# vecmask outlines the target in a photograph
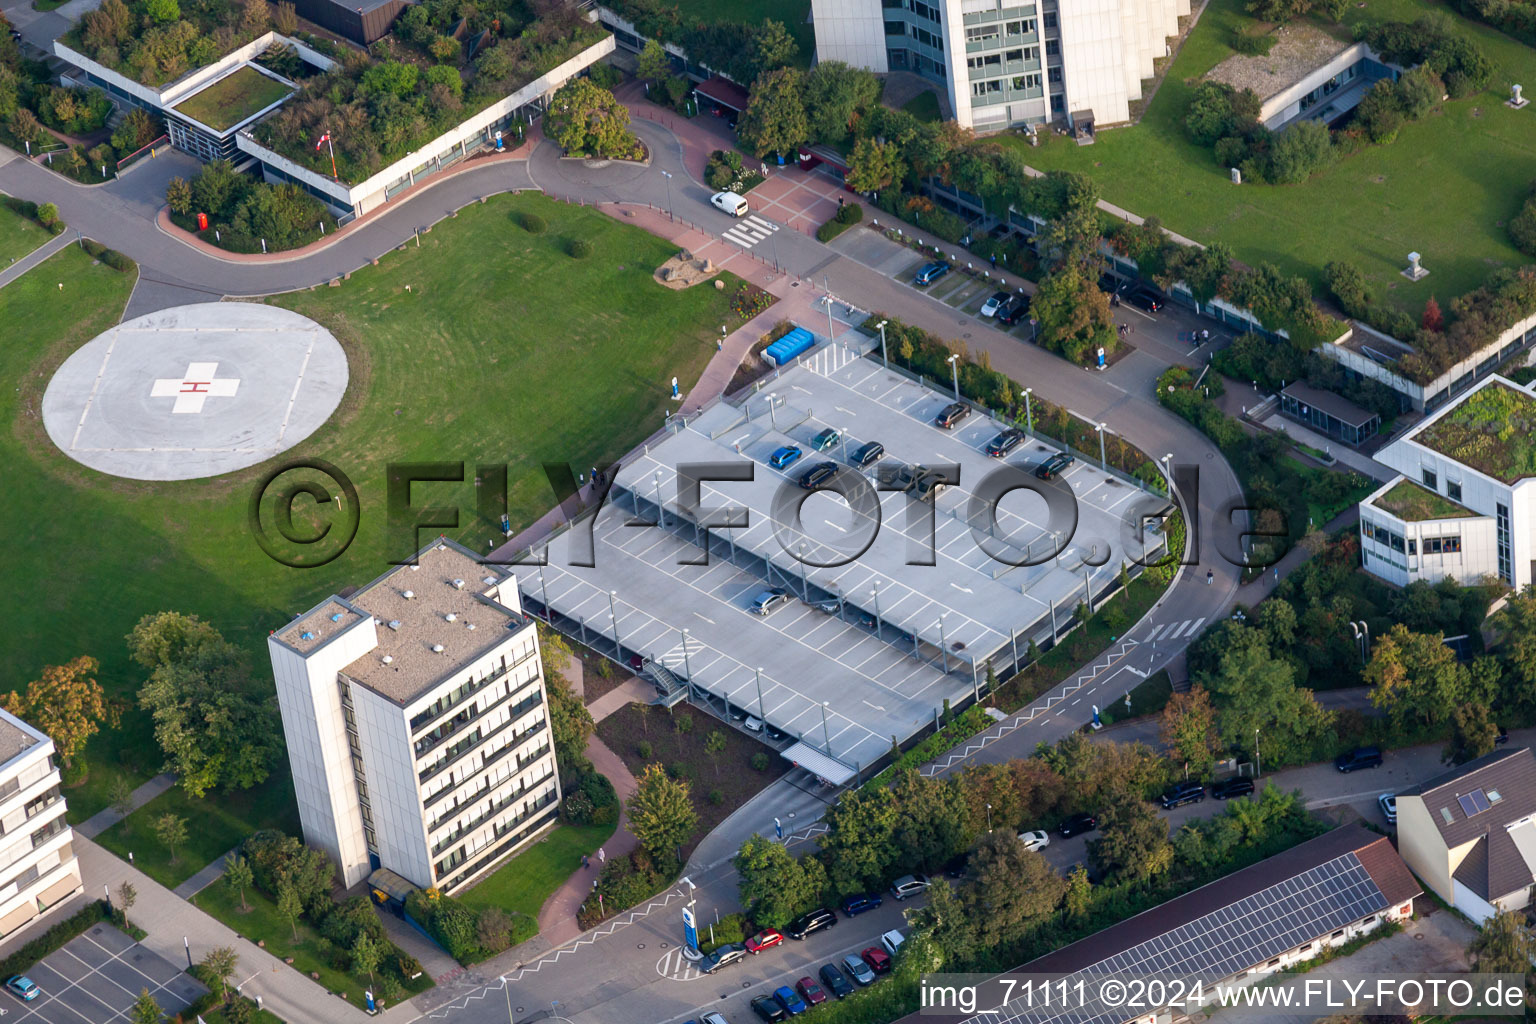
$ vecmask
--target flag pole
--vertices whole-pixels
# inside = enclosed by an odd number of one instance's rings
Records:
[[[334,145],[329,132],[327,132],[327,143],[333,170],[333,180],[340,180],[337,173],[334,155]]]

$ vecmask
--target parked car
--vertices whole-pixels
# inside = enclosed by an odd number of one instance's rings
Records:
[[[980,307],[979,316],[986,318],[993,318],[1012,298],[1011,293],[1004,291],[997,291]]]
[[[875,975],[871,968],[860,956],[849,954],[843,958],[842,968],[855,983],[860,986],[867,986],[875,981]]]
[[[1036,467],[1034,472],[1036,477],[1043,480],[1050,480],[1059,476],[1069,467],[1075,463],[1075,456],[1069,453],[1062,452],[1051,455]]]
[[[767,616],[779,607],[791,601],[791,597],[785,588],[770,588],[758,592],[751,601],[750,610],[760,616]]]
[[[775,450],[769,460],[770,467],[777,469],[784,469],[791,465],[801,457],[802,451],[797,445],[785,445]]]
[[[745,730],[752,733],[758,733],[762,731],[764,726],[763,721],[754,716],[749,716],[742,723]]]
[[[1078,834],[1094,831],[1097,827],[1097,822],[1095,816],[1085,813],[1071,816],[1062,822],[1058,830],[1060,835],[1065,839]]]
[[[824,461],[816,464],[802,474],[799,480],[799,484],[802,488],[810,490],[818,488],[834,476],[838,468],[835,462]]]
[[[970,414],[970,407],[961,401],[948,404],[936,415],[935,424],[944,429],[952,429],[967,418]]]
[[[997,312],[997,318],[999,322],[1009,326],[1014,325],[1026,317],[1031,305],[1025,296],[1016,294]]]
[[[935,261],[926,264],[918,271],[914,279],[914,284],[918,286],[926,286],[943,277],[952,269],[951,264],[944,261]]]
[[[1021,832],[1018,837],[1027,850],[1039,851],[1050,845],[1050,839],[1048,833],[1043,830]]]
[[[1020,445],[1026,438],[1025,433],[1017,428],[1007,428],[992,438],[985,447],[985,453],[992,457],[1005,457]]]
[[[891,957],[884,949],[877,947],[869,947],[861,951],[860,956],[876,975],[889,974],[891,967]]]
[[[802,977],[796,984],[796,989],[799,994],[809,1006],[815,1006],[827,1001],[828,997],[827,993],[819,984],[809,977]]]
[[[814,450],[819,452],[826,450],[839,442],[840,436],[837,430],[829,427],[820,431],[812,438],[811,445]]]
[[[1381,767],[1382,757],[1380,750],[1375,747],[1360,747],[1340,755],[1335,760],[1336,769],[1342,773],[1349,773],[1356,770]]]
[[[876,463],[885,456],[885,450],[883,444],[872,441],[864,444],[855,449],[851,455],[849,460],[852,465],[863,468]]]
[[[1183,781],[1169,788],[1162,794],[1161,799],[1162,806],[1167,810],[1190,803],[1203,802],[1206,794],[1204,785],[1197,781]]]
[[[841,999],[854,992],[854,986],[836,964],[829,963],[821,967],[818,973],[822,983],[835,998]]]
[[[1378,798],[1378,803],[1387,822],[1395,825],[1397,816],[1396,803],[1396,799],[1395,794],[1387,793],[1383,793]]]
[[[1509,743],[1509,735],[1506,727],[1500,725],[1498,729],[1498,734],[1495,740],[1495,745],[1503,745]]]
[[[703,1015],[700,1020],[700,1024],[729,1024],[729,1021],[721,1014],[717,1012],[708,1012]]]
[[[38,986],[29,978],[23,975],[14,975],[6,983],[6,988],[14,995],[24,1001],[31,1001],[36,999],[40,993]]]
[[[852,918],[881,906],[883,898],[874,892],[846,897],[839,906],[846,917]]]
[[[739,194],[729,191],[713,193],[710,200],[711,204],[734,217],[740,218],[749,212],[749,207],[746,199]]]
[[[744,958],[747,954],[746,947],[740,943],[729,943],[719,947],[713,952],[704,957],[699,963],[698,969],[703,974],[709,974],[735,963]]]
[[[769,740],[776,742],[780,742],[788,738],[786,733],[770,724],[766,726],[765,732]]]
[[[789,1016],[796,1016],[805,1012],[808,1008],[806,1003],[794,989],[788,986],[780,986],[774,993],[775,998]]]
[[[917,873],[903,876],[897,879],[891,886],[890,893],[897,901],[902,901],[913,896],[919,895],[928,889],[931,883],[929,878],[925,874]]]
[[[747,952],[754,955],[758,954],[783,943],[785,936],[776,929],[765,929],[746,939],[745,946]]]
[[[837,922],[836,916],[830,909],[820,908],[803,915],[791,922],[786,930],[790,937],[800,941],[814,932],[835,926]]]
[[[894,957],[898,950],[905,940],[905,936],[901,931],[893,929],[882,934],[881,939],[881,943],[887,953]]]
[[[1243,778],[1232,778],[1210,785],[1209,792],[1213,799],[1229,799],[1254,793],[1254,784],[1251,779]]]
[[[753,998],[750,1003],[750,1007],[760,1019],[771,1024],[788,1020],[789,1014],[771,995],[760,995]]]
[[[1149,288],[1142,286],[1132,290],[1126,297],[1131,304],[1149,313],[1155,313],[1161,310],[1163,306],[1163,299]]]

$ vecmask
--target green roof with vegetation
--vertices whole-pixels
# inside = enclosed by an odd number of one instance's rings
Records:
[[[1536,396],[1496,380],[1474,392],[1444,415],[1412,437],[1415,441],[1475,470],[1506,483],[1536,475]]]
[[[90,11],[59,39],[70,48],[145,86],[160,87],[199,67],[206,66],[274,28],[274,21],[292,30],[293,5],[281,2],[272,7],[264,0],[105,0],[95,10]]]
[[[1407,522],[1470,517],[1476,515],[1472,511],[1412,481],[1404,479],[1372,501],[1375,506]]]
[[[236,125],[287,96],[291,91],[289,86],[246,65],[210,85],[176,106],[175,110],[217,131],[223,131]]]

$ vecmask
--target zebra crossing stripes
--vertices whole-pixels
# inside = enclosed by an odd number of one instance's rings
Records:
[[[677,981],[689,981],[703,976],[697,969],[694,962],[683,956],[683,947],[676,947],[659,958],[656,967],[657,973],[664,978]]]
[[[723,238],[734,243],[743,248],[749,249],[779,229],[779,225],[754,214],[750,214],[722,233]]]
[[[1202,617],[1194,619],[1188,619],[1175,623],[1163,623],[1156,626],[1144,642],[1151,642],[1161,640],[1170,640],[1182,638],[1191,639],[1198,633],[1206,618]]]

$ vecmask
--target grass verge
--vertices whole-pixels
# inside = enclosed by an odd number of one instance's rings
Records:
[[[455,896],[463,905],[477,913],[493,905],[506,911],[513,921],[511,945],[516,945],[538,934],[537,916],[545,901],[579,868],[583,855],[592,856],[615,832],[616,822],[606,825],[561,825],[468,890]]]

